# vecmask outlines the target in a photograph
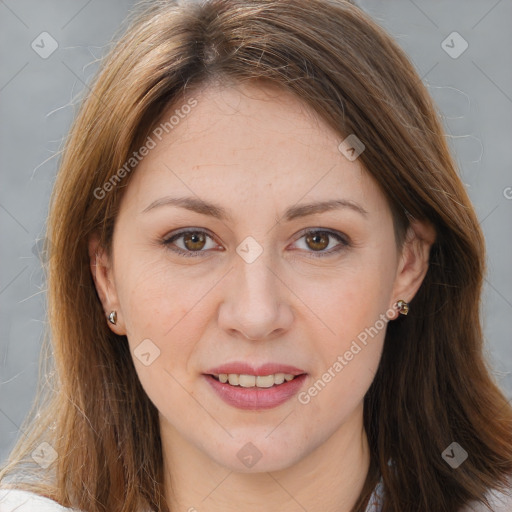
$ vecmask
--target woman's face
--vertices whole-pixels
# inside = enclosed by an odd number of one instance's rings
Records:
[[[338,432],[362,429],[362,402],[377,370],[391,308],[398,299],[412,299],[424,271],[417,259],[418,251],[400,252],[395,241],[392,214],[384,196],[357,159],[351,161],[337,148],[343,140],[305,108],[293,95],[273,88],[251,86],[224,88],[205,88],[187,101],[191,108],[175,106],[163,117],[166,122],[176,113],[174,121],[151,135],[154,145],[138,166],[122,200],[115,226],[111,258],[102,253],[97,265],[104,265],[104,273],[96,270],[95,280],[106,311],[117,310],[118,323],[109,327],[119,334],[126,334],[141,383],[160,414],[163,438],[184,442],[221,465],[239,471],[267,471],[285,468],[304,458]]]

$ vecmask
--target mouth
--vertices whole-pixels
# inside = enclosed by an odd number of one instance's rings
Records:
[[[293,398],[305,384],[308,374],[302,373],[295,374],[279,372],[272,374],[262,375],[230,373],[218,373],[204,374],[204,377],[216,395],[228,405],[243,410],[260,410],[271,409],[282,405]]]
[[[280,406],[296,395],[305,384],[308,374],[302,369],[290,365],[277,362],[268,362],[258,366],[242,361],[233,361],[208,370],[203,375],[206,380],[216,395],[229,405],[240,409],[253,410],[268,409]]]
[[[208,376],[223,384],[227,384],[234,387],[251,388],[271,388],[280,386],[297,378],[304,374],[304,373],[296,375],[285,373],[278,373],[266,375],[257,375],[229,373],[222,373],[218,374],[208,374]]]

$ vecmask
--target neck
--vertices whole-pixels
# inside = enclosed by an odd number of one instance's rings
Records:
[[[218,464],[202,451],[182,437],[167,423],[162,421],[161,425],[167,500],[171,511],[197,512],[201,511],[216,512],[259,512],[263,510],[278,510],[282,512],[295,512],[302,509],[311,512],[350,512],[359,497],[369,468],[370,458],[367,437],[363,427],[362,409],[320,445],[305,457],[282,470],[269,472],[242,473],[233,471]]]

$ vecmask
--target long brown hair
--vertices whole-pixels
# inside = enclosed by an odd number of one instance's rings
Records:
[[[110,331],[89,270],[88,237],[96,231],[109,251],[119,201],[135,169],[130,169],[106,191],[104,186],[147,139],[167,106],[184,101],[191,90],[217,78],[240,82],[266,80],[293,92],[344,138],[353,133],[367,146],[359,158],[386,195],[399,227],[399,241],[411,218],[429,221],[438,233],[431,251],[429,270],[407,316],[388,325],[381,364],[365,399],[364,419],[371,449],[371,467],[354,512],[362,512],[379,477],[385,487],[384,511],[453,512],[472,500],[482,500],[487,490],[504,487],[512,469],[512,409],[491,378],[483,357],[479,306],[484,270],[484,242],[477,218],[455,169],[436,111],[417,73],[396,43],[360,9],[342,0],[213,0],[205,2],[150,1],[130,22],[125,33],[103,62],[69,134],[52,196],[47,235],[51,245],[48,272],[49,320],[55,372],[37,420],[29,416],[22,436],[0,476],[4,483],[30,489],[87,512],[132,512],[144,507],[167,512],[163,486],[163,463],[157,411],[139,384],[126,339]],[[47,471],[36,467],[29,454],[44,440],[59,454]],[[457,470],[449,466],[440,454],[453,442],[458,442],[470,456]]]

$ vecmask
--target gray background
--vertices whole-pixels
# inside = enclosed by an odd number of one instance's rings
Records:
[[[57,167],[59,149],[75,112],[76,96],[83,90],[97,67],[96,60],[104,54],[111,39],[134,2],[130,0],[20,0],[0,0],[0,153],[1,157],[0,222],[0,462],[4,459],[19,433],[19,427],[33,400],[36,387],[39,354],[45,322],[45,284],[35,244],[42,237],[50,194]],[[487,354],[497,379],[508,397],[512,400],[512,275],[510,268],[512,249],[512,68],[510,64],[512,0],[414,0],[361,0],[357,3],[395,37],[410,57],[438,105],[464,182],[476,208],[488,245],[488,272],[483,300],[483,311]],[[41,32],[47,32],[59,43],[56,51],[44,60],[30,47],[33,41],[40,42]],[[443,49],[442,42],[456,30],[469,45],[463,53],[455,59]],[[463,40],[449,37],[443,47],[454,53],[463,48]]]

